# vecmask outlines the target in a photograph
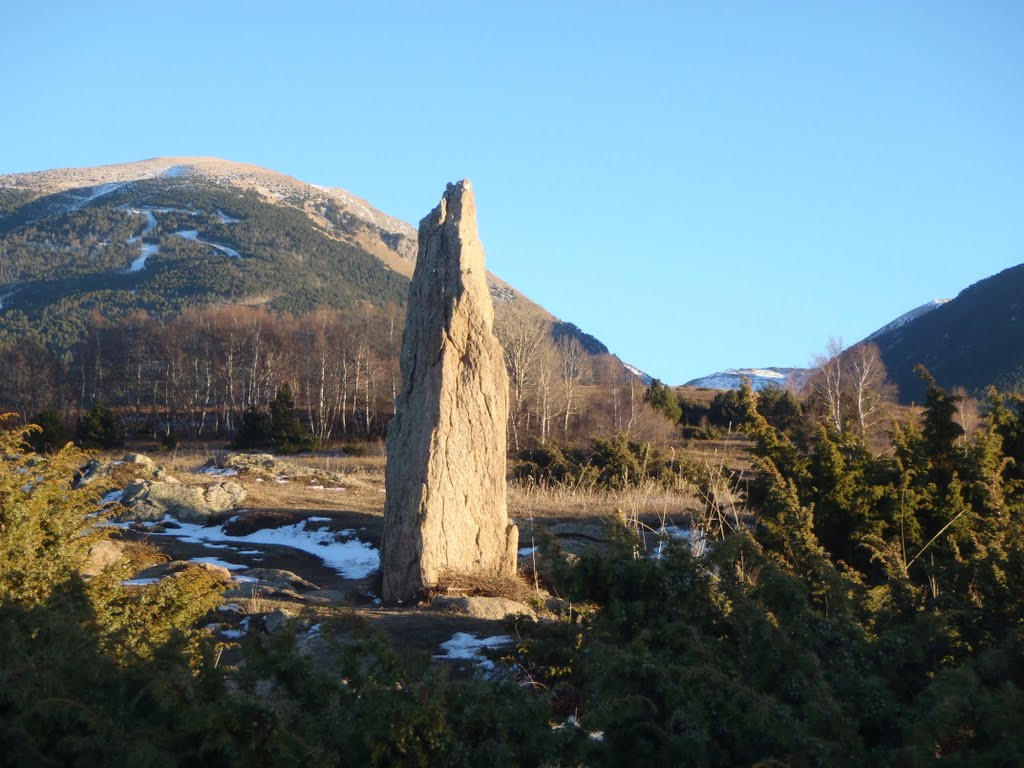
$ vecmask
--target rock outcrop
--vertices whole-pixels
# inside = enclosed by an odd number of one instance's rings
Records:
[[[157,482],[146,480],[135,480],[127,485],[121,498],[122,505],[129,508],[130,512],[122,517],[133,520],[151,521],[160,520],[168,513],[184,522],[207,523],[232,513],[247,497],[247,491],[240,485],[231,481],[207,485],[192,485],[175,482]]]
[[[345,487],[351,480],[342,473],[283,461],[270,454],[254,454],[233,453],[215,455],[213,463],[201,471],[210,474],[218,474],[217,470],[221,470],[220,474],[237,473],[265,479],[282,479],[310,481],[319,483],[329,487]]]
[[[387,600],[406,601],[452,574],[499,578],[515,574],[518,531],[509,521],[506,504],[506,434],[508,383],[502,347],[492,332],[493,308],[487,284],[483,250],[477,235],[475,202],[469,181],[448,186],[438,207],[419,223],[419,254],[410,289],[401,359],[402,388],[396,400],[396,414],[388,428],[387,445],[385,528],[382,552],[383,597]]]

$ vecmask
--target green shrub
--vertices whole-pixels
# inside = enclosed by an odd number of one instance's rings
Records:
[[[63,418],[57,411],[47,410],[35,415],[30,422],[39,428],[39,431],[32,431],[27,438],[28,443],[36,453],[54,453],[68,444],[72,438],[67,425]]]
[[[120,428],[112,411],[101,401],[96,401],[85,414],[79,417],[75,432],[75,444],[84,449],[96,449],[105,450],[115,448],[123,445]]]

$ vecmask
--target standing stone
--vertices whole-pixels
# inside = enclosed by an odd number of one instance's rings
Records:
[[[504,577],[515,574],[518,531],[508,520],[506,501],[506,437],[508,382],[502,347],[492,332],[493,308],[487,284],[482,245],[478,240],[475,201],[469,180],[448,185],[439,206],[419,223],[418,256],[410,288],[401,358],[401,387],[387,437],[385,528],[382,549],[383,598],[404,601],[449,575]]]

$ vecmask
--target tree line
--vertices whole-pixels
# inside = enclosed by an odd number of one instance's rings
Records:
[[[118,418],[122,433],[143,437],[199,439],[236,438],[247,413],[253,427],[285,390],[313,444],[381,437],[394,408],[404,313],[397,305],[379,308],[366,304],[355,309],[321,309],[301,315],[278,314],[263,308],[236,305],[186,311],[166,321],[140,311],[114,322],[94,311],[87,319],[82,339],[65,352],[50,348],[36,335],[0,344],[0,410],[18,412],[24,422],[73,424],[100,403]],[[565,334],[555,339],[550,318],[506,305],[495,328],[505,348],[510,381],[510,446],[517,449],[556,440],[569,443],[612,432],[642,432],[651,412],[642,401],[644,386],[609,355],[590,355],[575,336]]]
[[[246,409],[265,409],[284,386],[294,392],[307,427],[318,441],[380,435],[391,410],[397,373],[397,349],[401,332],[401,316],[396,308],[380,309],[367,305],[353,311],[322,310],[299,317],[274,314],[260,308],[238,306],[190,310],[165,322],[140,311],[115,324],[94,313],[89,319],[83,339],[64,355],[31,338],[0,348],[0,404],[27,419],[46,411],[55,411],[69,421],[100,401],[116,412],[127,432],[155,437],[172,434],[195,439],[234,434]]]

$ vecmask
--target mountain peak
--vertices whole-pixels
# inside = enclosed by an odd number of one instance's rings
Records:
[[[172,157],[151,158],[139,161],[86,168],[69,168],[17,174],[0,175],[0,187],[15,187],[35,191],[41,194],[55,194],[73,189],[111,184],[125,184],[143,180],[197,177],[241,188],[254,190],[266,198],[279,201],[300,195],[308,195],[310,190],[315,190],[351,209],[361,218],[390,231],[407,236],[414,236],[415,232],[411,226],[376,209],[364,200],[340,188],[310,184],[279,172],[251,164],[210,157]]]

